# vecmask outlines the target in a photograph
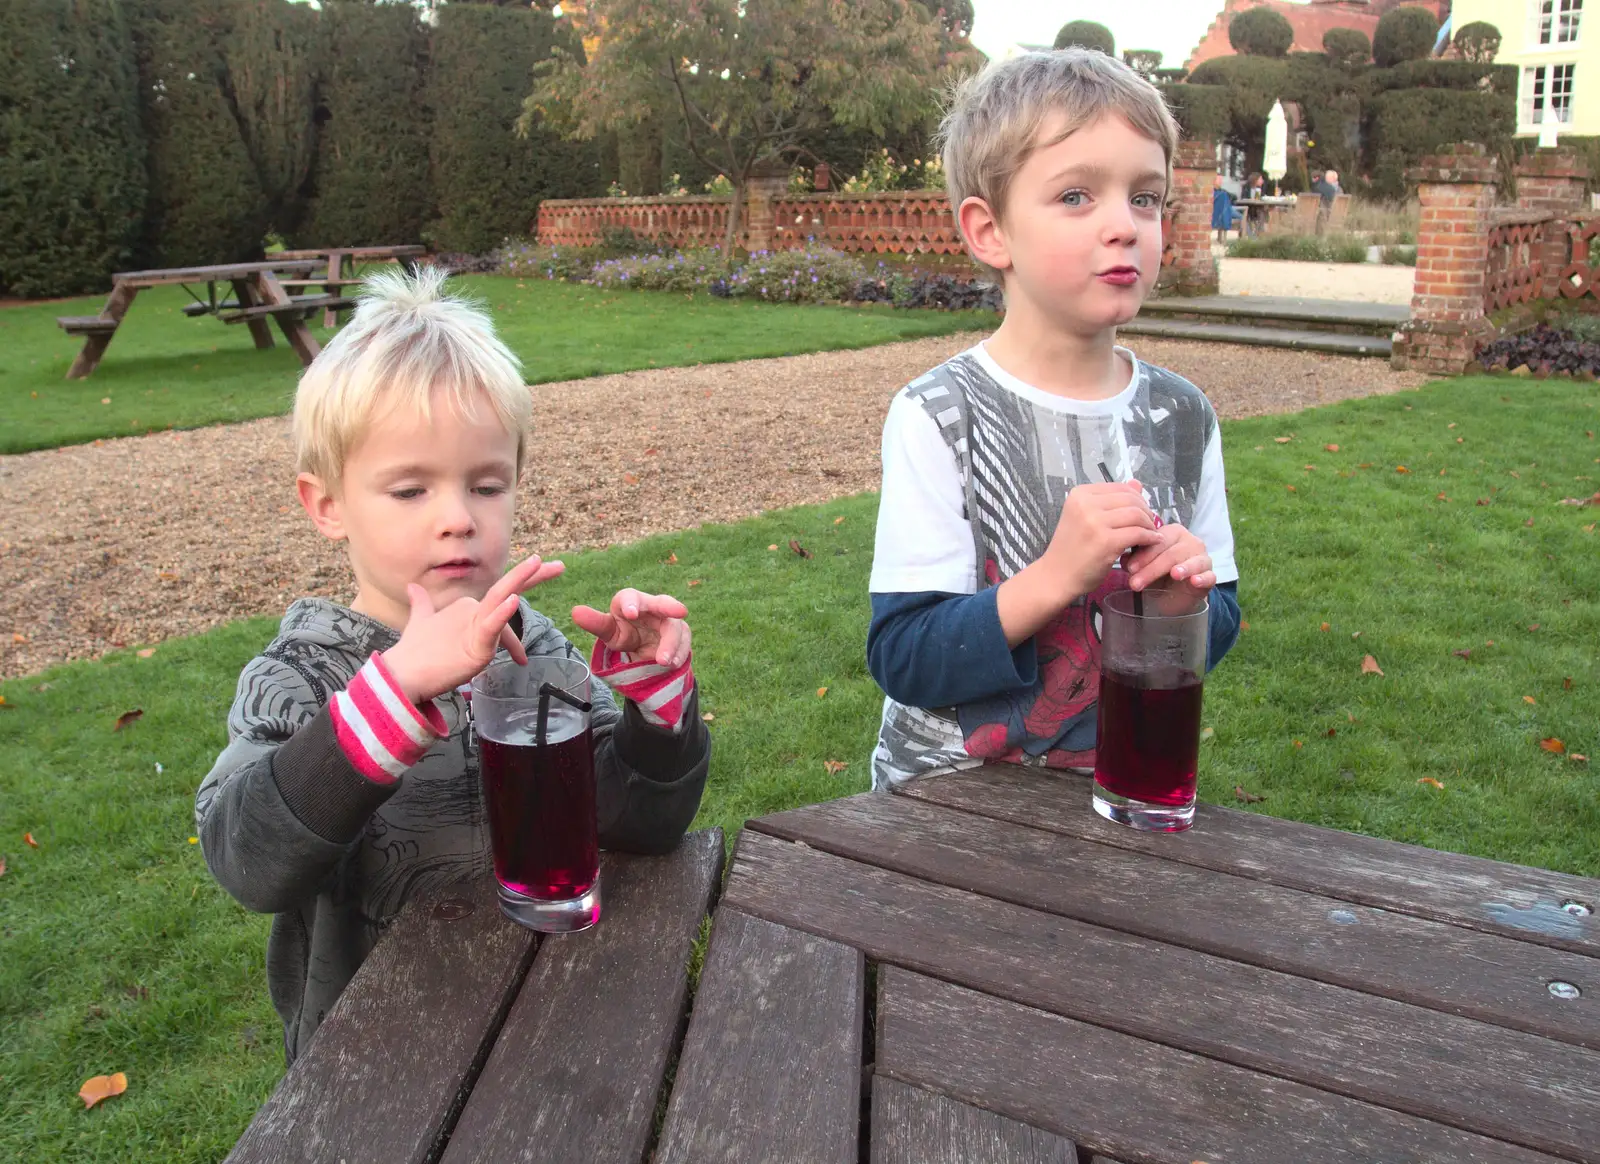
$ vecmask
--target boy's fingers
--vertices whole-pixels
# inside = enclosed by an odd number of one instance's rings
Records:
[[[511,628],[507,625],[502,627],[500,631],[500,641],[519,665],[526,665],[528,660],[525,649]]]
[[[655,661],[661,665],[677,667],[687,657],[689,641],[689,629],[687,624],[678,619],[673,619],[664,624],[655,654]]]
[[[502,632],[509,633],[508,621],[517,608],[517,599],[515,595],[504,597],[494,607],[481,602],[473,618],[473,628],[479,649],[486,653],[492,653],[497,642],[501,641]]]
[[[571,614],[574,623],[582,629],[600,639],[608,641],[615,635],[618,622],[615,616],[584,605],[573,607]]]
[[[484,603],[496,604],[505,597],[519,593],[564,572],[564,564],[558,561],[545,563],[537,554],[518,563],[498,579],[485,595]]]
[[[687,616],[687,608],[682,602],[668,595],[643,595],[643,609],[649,612],[668,619],[681,619]]]
[[[616,593],[610,605],[611,614],[617,617],[632,620],[638,618],[645,596],[635,588],[624,588]]]
[[[419,618],[432,615],[435,611],[431,598],[422,586],[415,583],[407,584],[406,590],[410,604],[410,618]]]

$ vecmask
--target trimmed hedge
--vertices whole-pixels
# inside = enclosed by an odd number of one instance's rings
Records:
[[[123,9],[118,0],[83,0],[69,5],[56,0],[10,0],[0,7],[0,41],[7,49],[8,67],[0,73],[0,290],[24,296],[68,295],[105,289],[107,272],[128,262],[137,243],[145,194],[144,151],[137,110],[137,72]]]
[[[222,47],[232,32],[234,6],[226,0],[131,0],[128,6],[138,58],[142,123],[148,150],[148,195],[140,265],[169,267],[223,263],[259,257],[271,220],[269,203],[233,112]]]
[[[440,250],[479,253],[492,249],[505,238],[525,233],[545,197],[584,197],[602,194],[598,147],[592,142],[568,142],[539,127],[522,139],[513,130],[530,86],[534,63],[548,56],[557,36],[570,37],[571,32],[540,9],[457,3],[441,7],[433,38],[432,67],[426,94],[434,112],[429,171],[438,215],[430,228],[431,240]]]
[[[1418,6],[1406,6],[1390,10],[1381,17],[1373,35],[1373,53],[1375,63],[1383,69],[1403,62],[1421,60],[1429,57],[1436,39],[1439,25],[1432,12]]]
[[[268,223],[281,232],[291,231],[303,209],[305,185],[316,151],[316,94],[323,67],[324,40],[319,12],[304,4],[291,4],[281,0],[231,0],[232,30],[221,44],[226,93],[264,198]]]
[[[1422,157],[1452,143],[1467,141],[1484,143],[1493,155],[1507,150],[1516,128],[1514,99],[1493,93],[1430,89],[1413,89],[1382,92],[1369,102],[1368,155],[1372,194],[1382,198],[1400,198],[1408,191],[1403,172]]]
[[[431,120],[423,99],[428,57],[428,33],[409,6],[339,3],[326,6],[322,15],[327,65],[315,118],[320,124],[318,148],[302,220],[288,236],[295,247],[404,244],[419,241],[431,208],[427,180]]]
[[[1293,45],[1294,30],[1287,18],[1272,8],[1255,8],[1239,12],[1232,17],[1228,26],[1229,43],[1238,53],[1273,58],[1283,58]]]
[[[1071,46],[1079,46],[1104,52],[1108,56],[1116,56],[1114,36],[1106,26],[1097,22],[1086,20],[1073,20],[1062,26],[1054,41],[1053,47],[1058,50]]]

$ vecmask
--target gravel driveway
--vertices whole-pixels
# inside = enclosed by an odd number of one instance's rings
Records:
[[[0,457],[0,486],[7,501],[0,519],[0,679],[30,674],[57,663],[197,632],[249,615],[278,614],[297,596],[314,594],[349,600],[352,583],[342,553],[317,535],[295,502],[286,418],[272,419]],[[515,543],[522,550],[553,554],[875,489],[879,481],[878,442],[885,407],[899,386],[978,339],[971,334],[852,351],[615,375],[535,387],[535,437],[519,503]],[[1383,361],[1146,338],[1135,347],[1144,359],[1174,369],[1202,386],[1224,418],[1269,413],[1418,386],[1424,376],[1392,372]]]

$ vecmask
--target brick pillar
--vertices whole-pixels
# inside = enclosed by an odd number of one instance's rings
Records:
[[[1420,165],[1406,174],[1407,181],[1416,183],[1421,209],[1411,318],[1396,334],[1392,364],[1395,368],[1453,375],[1465,370],[1480,343],[1493,338],[1494,328],[1483,312],[1491,212],[1498,196],[1498,166],[1480,145],[1455,145],[1442,154],[1423,159]]]
[[[1218,289],[1218,275],[1211,249],[1211,210],[1216,163],[1216,143],[1210,139],[1182,141],[1173,160],[1173,187],[1171,193],[1172,222],[1163,248],[1170,253],[1170,260],[1165,262],[1157,285],[1160,292],[1181,295],[1214,295]]]
[[[775,201],[788,191],[789,169],[786,163],[757,168],[747,181],[745,216],[746,249],[751,253],[771,250],[775,239]]]
[[[1561,274],[1570,262],[1570,243],[1566,220],[1585,210],[1585,187],[1589,172],[1586,164],[1569,151],[1560,149],[1543,149],[1525,157],[1516,164],[1517,205],[1521,209],[1543,211],[1556,215],[1560,220],[1547,226],[1540,256],[1544,274],[1539,298],[1544,299],[1558,298]]]

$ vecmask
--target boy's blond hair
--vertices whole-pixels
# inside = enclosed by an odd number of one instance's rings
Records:
[[[306,370],[299,383],[292,417],[297,471],[316,475],[330,488],[339,483],[346,458],[373,421],[401,409],[430,421],[434,391],[443,392],[445,402],[465,418],[476,419],[478,403],[486,401],[501,426],[517,436],[517,467],[520,474],[531,415],[531,396],[523,380],[519,358],[496,336],[488,312],[464,299],[444,292],[448,271],[427,265],[411,276],[397,271],[373,274],[364,281],[354,315]]]
[[[959,219],[960,206],[969,196],[983,198],[998,219],[1003,216],[1010,183],[1033,150],[1053,145],[1109,113],[1121,114],[1134,128],[1162,146],[1169,175],[1181,132],[1158,90],[1129,66],[1096,50],[1072,47],[1057,51],[1029,53],[991,64],[956,88],[939,132],[950,202]],[[1039,140],[1043,126],[1054,114],[1064,117],[1064,124],[1050,141]],[[1002,274],[973,258],[989,277],[999,283]]]

